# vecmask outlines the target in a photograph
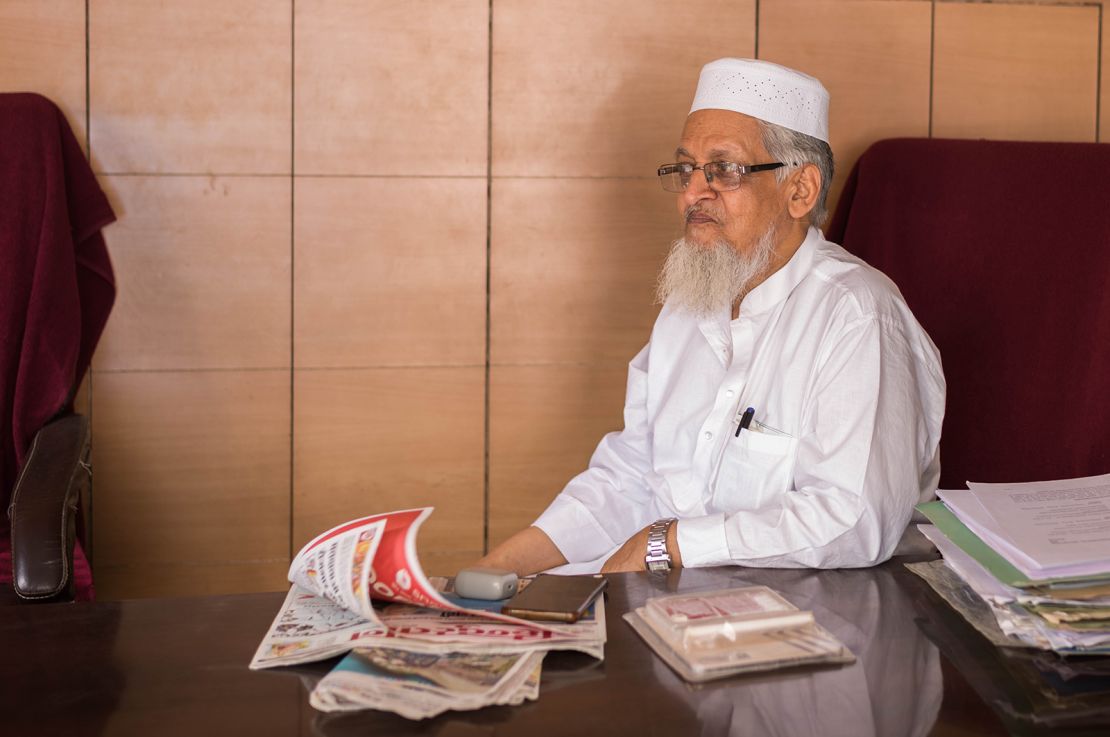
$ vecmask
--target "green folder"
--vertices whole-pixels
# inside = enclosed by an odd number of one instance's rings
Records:
[[[967,527],[940,500],[917,505],[916,509],[921,512],[951,541],[983,566],[1000,582],[1012,587],[1026,589],[1062,589],[1078,587],[1104,585],[1110,582],[1110,572],[1096,576],[1067,577],[1044,579],[1030,579]]]

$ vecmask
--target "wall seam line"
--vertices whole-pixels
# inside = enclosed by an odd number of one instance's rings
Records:
[[[295,481],[295,302],[295,125],[295,62],[296,0],[291,0],[290,11],[290,139],[289,201],[290,209],[289,226],[290,288],[289,369],[289,453],[288,552],[289,560],[292,561],[294,549]]]
[[[759,59],[760,18],[760,9],[761,0],[755,0],[754,13],[753,59]]]
[[[90,16],[89,0],[85,0],[85,75],[86,90],[85,91],[85,101],[86,105],[85,116],[85,127],[86,149],[91,163],[91,98],[90,89],[91,73],[90,69],[91,65]]]
[[[489,552],[490,514],[490,445],[491,425],[490,421],[491,357],[491,280],[492,188],[492,77],[493,55],[493,23],[494,5],[493,0],[488,1],[487,52],[487,116],[486,219],[485,268],[485,305],[483,426],[483,467],[482,504],[483,512],[482,545],[483,555]]]
[[[91,141],[91,96],[90,92],[91,76],[91,45],[89,0],[85,0],[85,131],[86,153],[91,165],[92,158]],[[93,542],[95,537],[94,519],[93,514],[95,494],[95,479],[90,476],[87,498],[87,509],[83,510],[87,537],[83,542],[89,566],[93,569],[95,554]],[[86,371],[88,391],[86,412],[88,416],[90,445],[89,462],[92,463],[93,434],[94,430],[93,421],[94,370],[91,359]]]
[[[936,0],[932,0],[930,10],[931,10],[930,21],[930,53],[929,76],[928,109],[928,123],[927,130],[928,138],[933,138],[935,66],[936,17]]]
[[[1098,6],[1098,17],[1096,57],[1096,79],[1095,102],[1095,143],[1101,142],[1101,103],[1103,60],[1103,37],[1104,5],[1100,3]]]

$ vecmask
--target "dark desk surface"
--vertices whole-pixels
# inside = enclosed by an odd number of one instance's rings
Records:
[[[493,707],[474,712],[452,712],[419,723],[385,713],[322,714],[307,705],[307,689],[331,664],[251,673],[246,666],[281,603],[283,593],[99,603],[0,606],[0,717],[3,734],[20,735],[301,735],[607,735],[851,735],[1007,735],[1008,729],[979,693],[995,701],[993,650],[916,577],[896,561],[871,570],[809,571],[726,568],[685,570],[659,580],[644,574],[612,575],[608,595],[608,640],[604,663],[576,653],[550,653],[544,665],[540,700],[515,707]],[[734,678],[697,687],[688,686],[657,659],[620,618],[621,613],[660,593],[721,588],[750,583],[770,585],[803,609],[810,609],[858,655],[855,665]],[[929,637],[947,644],[944,655]]]

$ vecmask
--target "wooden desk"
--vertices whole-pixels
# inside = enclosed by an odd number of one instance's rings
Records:
[[[281,603],[283,593],[98,603],[0,607],[0,717],[5,735],[267,735],[528,735],[794,735],[847,736],[1007,734],[1004,724],[923,632],[929,622],[956,628],[969,643],[979,637],[897,561],[870,570],[809,571],[727,568],[683,570],[661,580],[645,574],[612,575],[608,595],[608,639],[604,663],[576,653],[551,653],[545,662],[540,700],[517,707],[495,707],[473,712],[451,712],[421,723],[384,713],[322,714],[307,705],[307,689],[331,664],[251,673],[246,666]],[[843,640],[859,658],[853,666],[783,672],[731,679],[690,688],[656,658],[619,616],[660,593],[721,588],[750,583],[770,585],[803,609],[813,609],[819,621]]]

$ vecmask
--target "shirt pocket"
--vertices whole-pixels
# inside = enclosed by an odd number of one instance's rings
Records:
[[[743,430],[738,437],[728,439],[720,464],[713,491],[713,505],[716,512],[730,513],[755,510],[777,499],[791,487],[797,443],[795,438],[784,433],[776,434]]]

